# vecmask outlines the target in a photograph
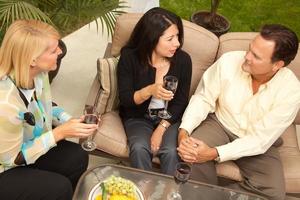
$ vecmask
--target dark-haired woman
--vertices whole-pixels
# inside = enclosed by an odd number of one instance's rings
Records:
[[[152,159],[154,155],[158,156],[160,160],[162,173],[173,175],[176,164],[179,160],[176,148],[177,144],[178,127],[183,113],[188,103],[192,66],[190,56],[181,49],[183,42],[183,27],[181,19],[173,13],[162,8],[153,8],[143,15],[136,25],[126,46],[122,48],[120,60],[118,66],[118,82],[120,102],[120,113],[126,132],[130,149],[130,159],[132,167],[148,170],[152,170]],[[170,91],[163,88],[163,77],[167,75],[171,75],[178,78],[178,86],[175,95]],[[172,117],[166,120],[161,120],[158,116],[158,111],[163,109],[165,101],[169,101],[168,111],[171,113]]]

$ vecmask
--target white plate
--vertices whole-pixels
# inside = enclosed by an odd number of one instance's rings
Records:
[[[102,194],[102,189],[100,185],[103,182],[101,182],[99,183],[93,187],[89,195],[88,200],[95,200],[96,196],[99,196],[97,195]],[[144,200],[144,198],[142,194],[142,193],[138,187],[134,184],[134,188],[137,198],[137,200]]]

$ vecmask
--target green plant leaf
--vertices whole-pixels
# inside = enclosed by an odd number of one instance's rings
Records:
[[[18,19],[34,19],[43,21],[48,23],[52,23],[50,18],[38,8],[28,2],[24,1],[8,0],[0,0],[0,16],[1,28],[0,26],[1,31],[6,30],[9,25],[14,21]]]
[[[51,17],[52,20],[60,29],[65,31],[65,34],[71,32],[71,30],[78,29],[84,25],[92,21],[96,21],[97,31],[99,27],[98,22],[99,20],[103,30],[105,24],[108,35],[111,35],[113,32],[116,16],[125,13],[120,10],[126,7],[124,2],[116,0],[66,0],[64,6],[56,13]]]
[[[126,2],[117,0],[0,0],[0,20],[1,28],[0,26],[1,36],[3,36],[6,29],[15,19],[34,19],[43,21],[53,25],[62,32],[63,35],[70,33],[93,21],[96,21],[97,30],[99,30],[99,22],[101,23],[102,31],[107,30],[108,36],[113,34],[114,27],[117,16],[123,13],[122,9],[127,8]]]

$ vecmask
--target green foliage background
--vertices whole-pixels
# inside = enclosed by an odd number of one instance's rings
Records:
[[[125,7],[124,1],[114,0],[0,0],[0,43],[8,26],[16,19],[34,19],[43,21],[54,25],[62,34],[64,36],[80,28],[84,25],[94,20],[98,27],[98,23],[102,25],[102,31],[104,26],[109,34],[113,33],[116,16],[122,13],[121,9]]]
[[[222,0],[220,3],[217,13],[218,13],[226,17],[231,23],[231,32],[237,32],[258,31],[261,25],[268,23],[277,23],[285,25],[289,27],[296,32],[300,40],[300,0]],[[195,12],[201,10],[210,10],[210,0],[160,0],[160,6],[164,8],[168,9],[174,12],[183,18],[189,20],[191,15]]]

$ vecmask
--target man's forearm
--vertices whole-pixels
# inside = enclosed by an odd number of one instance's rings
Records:
[[[178,146],[182,140],[189,137],[189,135],[188,131],[182,128],[179,129],[178,140]]]

